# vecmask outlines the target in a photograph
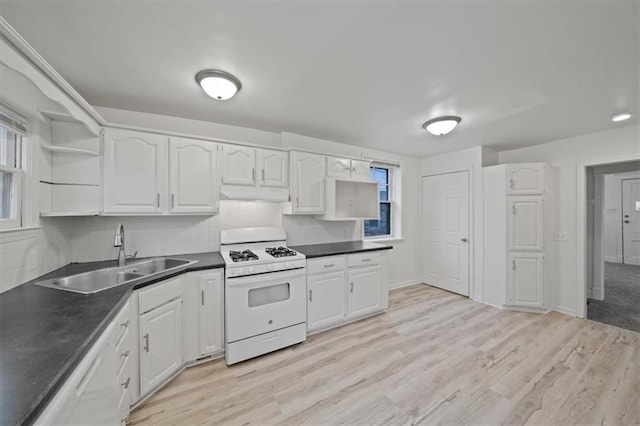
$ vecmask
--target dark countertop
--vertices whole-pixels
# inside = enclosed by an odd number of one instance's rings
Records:
[[[127,300],[133,290],[186,272],[224,267],[224,261],[218,252],[163,256],[184,258],[199,261],[183,270],[158,275],[135,285],[123,285],[93,294],[86,295],[33,285],[35,281],[84,272],[104,267],[115,266],[115,261],[73,263],[0,294],[0,425],[33,423],[46,405]]]
[[[303,254],[308,258],[322,257],[335,255],[382,250],[388,250],[393,248],[393,246],[378,243],[361,241],[352,241],[350,242],[343,242],[319,244],[292,246],[291,248]]]

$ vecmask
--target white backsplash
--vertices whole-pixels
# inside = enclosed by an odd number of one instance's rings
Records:
[[[63,266],[71,262],[70,231],[71,222],[65,218],[52,220],[42,220],[42,227],[14,232],[6,232],[0,233],[0,293],[10,289],[18,285]]]
[[[361,239],[361,228],[360,221],[325,221],[317,220],[311,215],[283,215],[283,224],[287,232],[288,244],[293,245],[315,244],[333,242],[353,241]]]

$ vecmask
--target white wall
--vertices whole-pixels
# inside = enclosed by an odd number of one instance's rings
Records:
[[[591,164],[603,164],[640,158],[640,130],[637,124],[556,141],[520,149],[500,152],[499,157],[500,163],[533,162],[548,162],[552,167],[555,196],[556,231],[568,232],[569,238],[567,242],[557,243],[557,248],[559,267],[558,276],[551,295],[552,309],[575,315],[578,311],[579,285],[586,285],[577,281],[577,257],[578,249],[576,240],[577,230],[577,181],[578,165]]]
[[[470,202],[472,235],[469,236],[470,248],[470,297],[479,301],[483,301],[483,218],[482,214],[483,204],[482,167],[498,164],[498,154],[493,150],[483,147],[475,147],[433,157],[428,157],[421,160],[420,171],[420,177],[424,176],[468,170],[470,174]],[[419,188],[418,199],[422,198],[421,189],[422,185],[421,178],[416,181]],[[421,223],[422,220],[419,207],[416,215]],[[422,237],[420,234],[420,242]]]

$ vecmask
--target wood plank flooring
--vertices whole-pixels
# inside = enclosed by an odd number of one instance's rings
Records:
[[[418,285],[391,291],[389,312],[341,328],[311,336],[306,343],[230,367],[220,360],[189,368],[130,415],[129,424],[169,425],[174,424],[368,424],[527,424],[550,425],[573,424],[640,424],[640,334],[554,312],[544,315],[499,310],[426,285]]]

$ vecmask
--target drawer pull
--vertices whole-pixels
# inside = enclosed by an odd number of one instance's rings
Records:
[[[354,289],[354,284],[352,281],[350,284],[350,292],[353,293]]]
[[[145,344],[144,349],[148,354],[149,350],[149,335],[148,333],[144,335]]]
[[[309,293],[309,302],[312,302],[312,291],[310,288]]]
[[[279,335],[275,335],[267,337],[262,340],[262,343],[268,343],[275,340],[279,339]]]
[[[372,260],[373,259],[368,258],[367,259],[363,259],[360,261],[364,262],[368,262]]]
[[[333,267],[336,265],[334,264],[327,264],[322,267],[326,268]]]
[[[129,376],[126,381],[120,385],[125,389],[127,389],[129,386],[131,378]]]
[[[127,351],[121,354],[121,357],[126,358],[129,356],[130,352],[128,349]]]
[[[130,322],[128,319],[127,321],[121,324],[121,325],[123,328],[127,328],[129,326]]]

